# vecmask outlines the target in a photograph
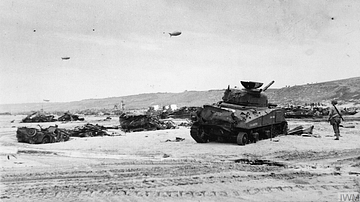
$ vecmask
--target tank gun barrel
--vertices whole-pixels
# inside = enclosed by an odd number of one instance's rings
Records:
[[[263,92],[267,90],[275,81],[272,81],[262,89]]]

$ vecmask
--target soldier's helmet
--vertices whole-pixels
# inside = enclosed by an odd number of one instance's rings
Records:
[[[339,103],[335,100],[332,100],[331,103],[333,105],[335,105]]]

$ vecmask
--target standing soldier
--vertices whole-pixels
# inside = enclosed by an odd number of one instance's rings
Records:
[[[342,119],[343,119],[340,113],[336,107],[335,105],[337,105],[337,101],[336,100],[332,100],[331,103],[333,106],[330,108],[328,120],[333,127],[334,132],[336,137],[335,140],[339,140],[340,132],[339,127]]]

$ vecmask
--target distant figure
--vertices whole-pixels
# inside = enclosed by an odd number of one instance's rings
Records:
[[[340,126],[341,121],[342,117],[339,111],[336,107],[335,105],[337,105],[337,101],[336,100],[332,100],[334,101],[331,101],[332,107],[330,108],[328,120],[332,126],[336,137],[335,140],[339,140],[340,134],[339,126]]]

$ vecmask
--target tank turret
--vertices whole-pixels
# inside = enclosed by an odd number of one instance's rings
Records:
[[[274,82],[274,81],[268,84],[265,88],[261,89],[259,89],[263,84],[264,83],[249,81],[241,81],[242,86],[243,85],[244,89],[230,89],[229,85],[228,87],[229,88],[225,90],[224,95],[222,98],[224,104],[225,103],[239,105],[245,106],[262,107],[267,107],[268,105],[268,99],[266,95],[261,93],[267,90]]]

